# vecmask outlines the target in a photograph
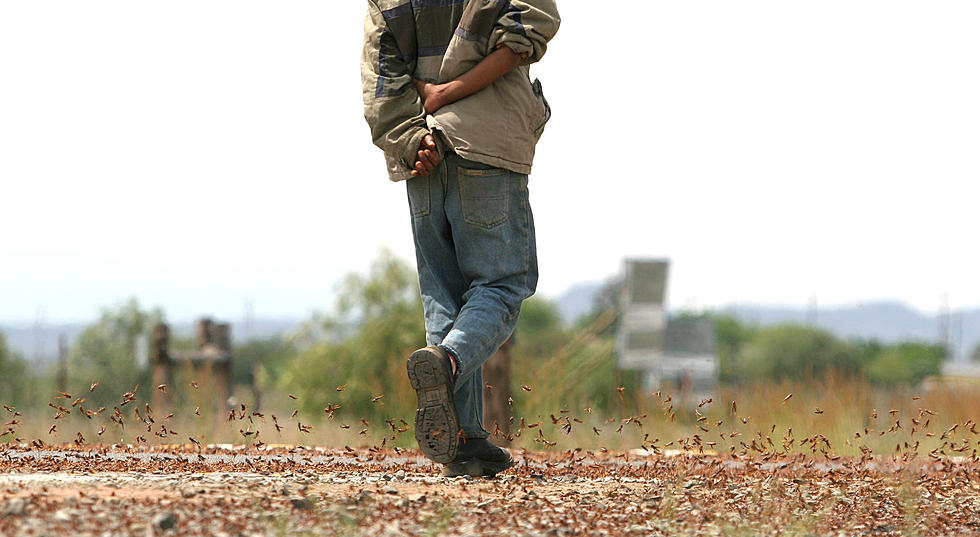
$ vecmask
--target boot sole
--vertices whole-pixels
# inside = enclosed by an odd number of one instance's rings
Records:
[[[407,362],[407,371],[410,382],[417,395],[418,402],[415,420],[415,437],[421,450],[426,457],[438,463],[447,463],[455,459],[458,449],[459,420],[451,387],[452,382],[451,373],[446,366],[444,357],[431,350],[421,349],[412,353]]]
[[[443,477],[450,477],[466,476],[475,477],[493,477],[498,473],[507,470],[515,465],[513,458],[505,462],[499,462],[487,461],[479,459],[471,459],[467,461],[447,465],[443,471]]]

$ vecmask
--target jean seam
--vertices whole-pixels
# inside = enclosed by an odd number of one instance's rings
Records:
[[[524,183],[520,190],[523,194],[521,200],[524,211],[524,227],[523,232],[525,239],[523,242],[524,251],[523,282],[523,288],[526,294],[529,288],[528,281],[530,269],[530,234],[529,193]]]
[[[429,179],[420,177],[410,180],[407,185],[410,207],[413,218],[419,218],[427,216],[431,213],[431,193]],[[413,201],[412,190],[417,192],[416,198],[423,188],[425,189],[424,196],[424,207],[420,207],[421,204]],[[413,183],[410,181],[424,181],[424,186],[420,187],[419,183]]]

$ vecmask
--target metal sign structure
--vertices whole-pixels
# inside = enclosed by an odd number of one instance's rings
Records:
[[[718,364],[715,347],[716,339],[713,319],[702,317],[677,317],[669,320],[666,328],[664,351],[655,378],[648,378],[650,382],[658,385],[669,381],[675,388],[702,391],[712,388],[717,382],[718,374]]]
[[[617,348],[620,368],[633,369],[651,370],[657,367],[662,353],[666,326],[666,316],[664,302],[669,262],[665,260],[625,260],[625,279],[621,292],[620,307],[621,315],[617,340]]]
[[[710,318],[690,317],[666,318],[665,299],[669,262],[665,260],[625,260],[625,277],[621,291],[620,306],[621,316],[617,340],[617,350],[620,369],[639,369],[645,373],[647,387],[656,388],[668,382],[682,391],[711,389],[717,382],[718,367],[715,349],[714,321]]]

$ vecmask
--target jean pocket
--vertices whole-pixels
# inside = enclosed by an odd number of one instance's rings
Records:
[[[430,214],[430,201],[429,182],[428,177],[415,177],[406,181],[409,201],[410,206],[413,217],[417,218],[426,216]]]
[[[457,170],[459,181],[461,202],[463,218],[466,223],[490,229],[500,225],[507,221],[508,215],[510,172],[506,170],[497,168],[483,169],[473,169],[460,166]]]

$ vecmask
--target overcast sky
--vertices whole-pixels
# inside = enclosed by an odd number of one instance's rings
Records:
[[[893,298],[928,312],[937,310],[945,293],[952,307],[980,305],[976,194],[980,171],[980,3],[973,1],[646,1],[592,2],[561,0],[562,28],[533,75],[540,77],[555,114],[541,141],[530,185],[538,232],[542,295],[556,296],[576,282],[602,279],[618,271],[625,255],[671,258],[669,302],[672,307],[718,307],[733,303],[840,304]],[[249,300],[257,316],[300,316],[330,307],[336,283],[346,272],[364,270],[385,246],[412,263],[414,258],[404,184],[390,183],[363,119],[358,73],[365,1],[174,0],[163,2],[49,0],[0,4],[0,320],[83,320],[129,296],[165,309],[171,319],[189,319],[203,313],[238,319]]]

